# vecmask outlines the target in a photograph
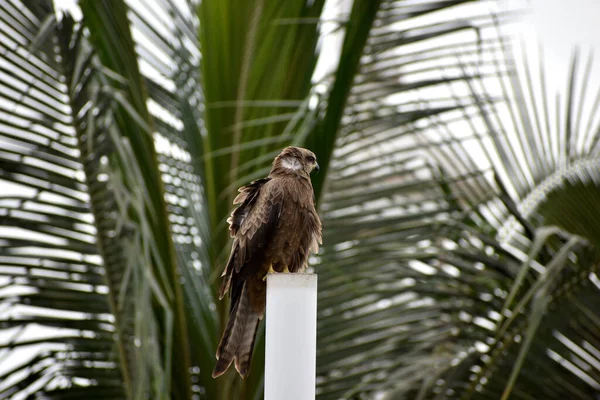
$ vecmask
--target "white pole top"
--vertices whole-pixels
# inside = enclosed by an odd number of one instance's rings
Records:
[[[316,360],[316,331],[317,275],[313,274],[280,273],[267,275],[266,330],[265,371],[265,400],[315,400]]]

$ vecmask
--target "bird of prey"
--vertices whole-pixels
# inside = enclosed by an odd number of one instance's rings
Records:
[[[309,150],[297,147],[286,147],[274,160],[268,177],[254,181],[248,185],[241,187],[233,203],[240,204],[232,213],[228,221],[233,243],[229,259],[222,275],[223,279],[219,294],[221,300],[229,290],[231,298],[229,320],[216,353],[217,360],[212,376],[216,378],[224,373],[232,363],[243,379],[248,374],[259,322],[263,319],[266,305],[266,274],[276,272],[301,272],[305,270],[310,252],[317,252],[321,241],[321,223],[316,211],[310,173],[319,170],[315,155]]]

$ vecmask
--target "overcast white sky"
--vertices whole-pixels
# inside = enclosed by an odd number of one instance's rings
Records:
[[[569,59],[573,46],[577,45],[586,46],[600,51],[600,0],[530,0],[533,11],[525,20],[521,27],[529,41],[535,36],[543,43],[546,57],[546,65],[550,74],[560,76],[564,82],[569,63]],[[500,0],[508,5],[521,5],[526,4],[527,0]],[[600,81],[600,68],[596,67],[593,73],[595,82]]]
[[[548,52],[558,59],[569,52],[571,47],[575,44],[585,44],[597,47],[600,46],[600,26],[598,19],[600,15],[600,2],[596,0],[532,0],[534,12],[529,19],[548,47]]]

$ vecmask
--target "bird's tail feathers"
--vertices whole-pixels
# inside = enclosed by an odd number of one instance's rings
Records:
[[[225,373],[231,364],[234,363],[236,369],[242,378],[245,378],[248,374],[253,353],[253,349],[260,320],[260,316],[252,309],[246,286],[245,282],[241,293],[231,311],[228,323],[218,347],[217,354],[217,362],[212,373],[213,379]]]

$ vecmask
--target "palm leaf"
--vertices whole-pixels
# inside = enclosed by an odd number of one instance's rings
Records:
[[[492,281],[508,282],[516,272],[519,262],[495,241],[490,242],[501,260],[480,254],[476,239],[471,239],[478,232],[456,218],[464,213],[464,203],[465,185],[477,189],[472,196],[488,194],[490,187],[481,171],[470,169],[470,164],[446,167],[445,159],[461,157],[462,137],[453,137],[428,125],[459,115],[475,104],[468,94],[458,97],[447,88],[478,77],[462,74],[456,52],[473,57],[499,50],[499,42],[479,41],[481,33],[494,22],[480,15],[477,7],[458,1],[408,5],[398,2],[383,2],[369,32],[355,77],[349,83],[347,104],[342,103],[343,118],[331,116],[332,122],[342,119],[339,136],[323,146],[325,155],[336,144],[321,195],[325,244],[318,258],[320,281],[318,344],[318,390],[320,398],[349,398],[394,393],[391,398],[414,398],[425,379],[448,368],[456,353],[472,345],[473,337],[459,333],[468,328],[474,336],[485,337],[485,329],[462,320],[463,314],[485,318],[485,301],[471,297],[474,291],[490,292]],[[462,46],[440,52],[440,45],[458,32]],[[458,22],[447,22],[446,13],[469,16]],[[445,74],[431,64],[447,67]],[[339,104],[327,110],[340,113]],[[461,242],[462,252],[451,251]],[[442,101],[438,92],[449,93]],[[491,265],[482,272],[479,264]],[[313,144],[321,145],[315,133]],[[474,242],[469,246],[462,245],[467,240]],[[357,5],[354,11],[364,16]],[[332,94],[330,102],[339,101]],[[356,42],[351,35],[348,43]]]
[[[113,337],[120,331],[109,306],[103,263],[95,245],[96,228],[89,203],[90,187],[84,173],[85,166],[80,158],[76,132],[77,117],[72,108],[73,88],[66,84],[63,68],[67,63],[86,64],[89,54],[74,49],[72,59],[57,61],[57,54],[64,54],[64,46],[56,53],[55,43],[66,44],[72,39],[77,42],[77,36],[72,36],[74,22],[66,16],[60,24],[54,22],[51,3],[39,2],[29,8],[17,1],[0,7],[3,35],[8,39],[3,41],[2,68],[6,78],[2,83],[1,175],[4,188],[2,198],[2,221],[1,272],[4,290],[1,321],[3,347],[0,398],[11,398],[38,392],[59,399],[65,390],[77,397],[104,397],[125,398],[118,354],[124,350],[117,347]],[[54,40],[43,40],[44,36],[36,37],[39,27],[43,27],[41,33]],[[81,102],[90,94],[86,91],[77,97]],[[38,50],[34,55],[30,52],[35,46]],[[100,93],[97,87],[92,96]]]
[[[346,306],[326,308],[327,320],[321,319],[323,326],[347,328],[323,357],[338,376],[322,376],[323,398],[365,394],[399,398],[590,398],[598,394],[596,335],[584,327],[597,318],[593,310],[597,287],[598,253],[595,238],[595,207],[588,207],[598,189],[593,168],[596,149],[582,144],[594,142],[594,105],[588,116],[590,123],[575,123],[586,113],[573,106],[585,102],[568,100],[564,109],[533,109],[550,103],[536,98],[536,93],[546,93],[542,76],[542,89],[533,89],[526,61],[523,68],[514,61],[507,43],[501,42],[503,48],[484,57],[498,67],[497,76],[481,74],[483,61],[469,62],[457,56],[459,70],[467,77],[482,77],[464,80],[473,98],[461,106],[463,125],[444,115],[415,123],[428,158],[422,162],[399,143],[387,157],[371,162],[361,172],[361,149],[352,148],[352,174],[340,167],[340,177],[369,182],[362,174],[378,173],[380,165],[388,170],[380,176],[388,182],[395,176],[399,183],[389,182],[389,197],[384,198],[344,181],[340,195],[331,199],[330,217],[353,226],[323,262],[325,266],[340,258],[335,290],[327,288],[332,297],[345,292]],[[566,127],[532,133],[543,115],[558,115],[557,121],[569,121]],[[369,353],[368,358],[359,359],[350,352],[342,352],[341,339]],[[402,301],[414,303],[409,307],[416,317],[403,323],[385,321],[411,313],[402,310]],[[573,63],[568,92],[571,99],[577,92],[577,62]],[[487,91],[494,83],[507,102],[489,102],[499,94]],[[360,261],[367,264],[359,268],[370,271],[357,279],[353,272]],[[402,287],[392,288],[400,275],[413,278]],[[387,211],[396,229],[380,221]],[[577,237],[546,224],[554,224],[586,238]],[[378,261],[359,256],[370,252],[378,255]],[[420,188],[413,201],[408,195],[410,188]],[[368,138],[354,141],[353,146],[370,143]],[[351,373],[360,384],[342,379]],[[377,309],[378,318],[365,320]],[[457,101],[459,88],[450,88]],[[340,250],[349,255],[342,264]],[[402,273],[411,267],[420,273]],[[457,126],[462,132],[450,134]],[[357,196],[358,207],[350,196]]]
[[[204,100],[200,87],[198,42],[194,26],[197,22],[195,11],[191,4],[169,2],[144,3],[134,2],[127,3],[127,9],[140,66],[140,75],[148,94],[147,105],[154,129],[154,144],[157,150],[158,167],[165,193],[166,208],[173,236],[179,279],[183,282],[182,286],[187,327],[189,336],[190,359],[193,378],[200,383],[207,398],[216,397],[216,385],[210,374],[212,367],[219,326],[216,313],[211,276],[211,235],[203,186],[203,169],[200,164],[203,152],[201,131],[203,114],[197,107]],[[169,22],[156,26],[156,19]],[[101,29],[113,29],[107,25],[103,25]],[[160,59],[155,55],[158,50]]]
[[[450,33],[460,30],[477,32],[466,45],[478,50],[472,53],[448,52],[437,57],[445,66],[445,76],[432,67],[420,68],[411,58],[380,48],[367,65],[392,65],[396,68],[368,68],[352,91],[345,110],[347,124],[342,126],[324,191],[323,204],[326,246],[319,258],[321,280],[319,336],[319,391],[321,398],[386,395],[390,398],[446,398],[478,393],[494,377],[493,388],[501,390],[490,398],[500,398],[511,372],[518,377],[521,370],[529,373],[532,348],[513,346],[510,355],[502,359],[505,375],[498,374],[494,362],[490,367],[488,352],[504,349],[515,335],[537,342],[549,322],[542,315],[546,303],[553,308],[555,293],[564,293],[564,285],[573,284],[572,272],[585,266],[578,276],[587,276],[597,265],[593,250],[585,245],[574,253],[568,242],[552,238],[542,246],[534,264],[562,271],[549,276],[532,271],[524,276],[524,287],[531,287],[534,292],[517,292],[517,299],[536,298],[536,302],[519,303],[529,317],[514,320],[515,331],[495,334],[501,327],[504,298],[510,290],[542,224],[558,222],[525,212],[514,192],[527,191],[523,177],[531,176],[541,183],[546,177],[542,170],[544,154],[543,140],[536,141],[522,128],[534,126],[526,114],[521,86],[504,41],[479,41],[494,24],[492,20],[473,18],[481,24],[442,24],[438,31]],[[565,153],[557,158],[578,163],[575,148],[594,139],[574,132],[572,126],[557,147]],[[415,104],[398,103],[386,108],[381,99],[402,90],[405,98],[416,98]],[[572,392],[585,397],[596,390],[589,379]],[[410,60],[398,84],[379,84],[394,81],[393,71],[402,72],[401,59]],[[500,93],[478,92],[494,82],[506,82]],[[589,169],[574,167],[573,173],[591,184]],[[538,393],[518,381],[512,394]],[[422,49],[412,57],[431,63],[435,58]],[[435,99],[428,100],[427,87],[440,86]],[[408,107],[422,107],[420,114],[400,112]],[[497,127],[494,123],[519,121],[512,126]],[[575,232],[589,236],[594,234],[580,226]],[[444,104],[438,100],[443,89],[449,94]],[[392,36],[380,22],[382,37]],[[557,137],[549,132],[544,140],[550,143]],[[406,33],[398,38],[414,38],[422,35]],[[569,218],[563,218],[559,224],[567,229]],[[567,110],[580,116],[581,112],[568,105]],[[510,235],[506,238],[507,221],[511,223]],[[499,110],[510,109],[507,119]],[[563,198],[552,203],[561,208]],[[390,75],[379,78],[378,70]],[[388,41],[395,47],[402,41]],[[575,121],[571,116],[560,119]],[[573,372],[562,371],[564,377]]]
[[[589,109],[585,87],[578,83],[590,73],[591,57],[582,72],[578,67],[579,55],[574,55],[567,88],[567,99],[563,109],[560,99],[552,109],[547,97],[546,80],[543,67],[534,75],[526,56],[520,66],[509,57],[505,61],[514,72],[501,89],[513,100],[504,111],[494,110],[485,121],[490,130],[506,132],[511,142],[494,140],[493,148],[503,161],[501,169],[497,160],[489,160],[504,177],[501,183],[514,193],[504,197],[514,199],[513,210],[519,209],[523,214],[516,224],[513,218],[504,219],[505,213],[499,213],[498,235],[516,251],[527,252],[527,240],[522,236],[528,229],[522,225],[524,220],[532,225],[553,224],[585,238],[565,240],[570,234],[563,234],[560,240],[548,240],[543,254],[539,255],[536,272],[531,272],[528,283],[522,280],[517,281],[504,307],[511,315],[500,327],[488,353],[479,358],[477,371],[470,379],[464,376],[463,381],[470,380],[466,392],[462,386],[463,398],[509,395],[516,398],[589,398],[597,395],[599,387],[597,364],[594,360],[596,337],[581,322],[597,319],[590,302],[597,296],[596,274],[599,260],[595,229],[590,222],[596,219],[595,207],[588,206],[598,191],[597,180],[592,170],[597,149],[585,145],[596,140],[597,133],[589,129],[595,122],[596,101]],[[480,98],[488,94],[477,91],[474,95]],[[559,123],[553,126],[550,122],[550,115]],[[509,118],[497,118],[504,113],[508,112]],[[505,43],[505,54],[512,54]]]

